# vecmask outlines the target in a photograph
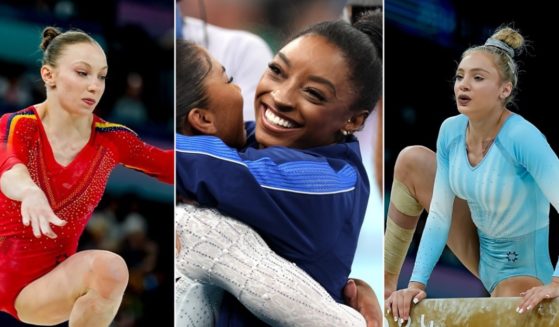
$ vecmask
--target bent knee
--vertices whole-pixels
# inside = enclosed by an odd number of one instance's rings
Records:
[[[395,178],[404,183],[405,183],[407,179],[413,178],[414,175],[419,172],[423,173],[430,172],[434,175],[436,168],[436,157],[434,152],[427,147],[415,145],[416,146],[408,146],[401,150],[397,158],[394,171]]]
[[[101,251],[97,253],[91,263],[92,283],[96,285],[98,290],[103,296],[107,296],[114,292],[123,292],[127,285],[129,276],[127,265],[122,257],[114,253],[107,251]]]

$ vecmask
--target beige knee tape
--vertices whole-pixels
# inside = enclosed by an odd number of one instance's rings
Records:
[[[411,216],[418,216],[422,212],[423,208],[417,201],[410,193],[407,187],[396,179],[394,179],[392,185],[392,189],[391,194],[390,201],[394,206],[397,210],[406,215]]]
[[[415,229],[405,229],[396,224],[389,216],[387,219],[387,227],[385,232],[384,259],[384,268],[386,272],[396,275],[399,274],[413,236]]]

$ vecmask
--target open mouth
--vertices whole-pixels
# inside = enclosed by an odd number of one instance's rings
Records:
[[[469,96],[462,94],[457,97],[457,101],[459,105],[464,106],[468,104],[471,100],[471,98]]]
[[[301,125],[291,120],[284,117],[281,117],[272,110],[265,105],[264,106],[264,117],[266,121],[266,122],[275,127],[285,129],[291,129],[299,127]]]

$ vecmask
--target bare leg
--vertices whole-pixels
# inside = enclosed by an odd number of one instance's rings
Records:
[[[128,282],[128,271],[124,260],[118,255],[108,251],[96,250],[89,250],[76,253],[67,259],[50,272],[25,287],[17,297],[15,305],[19,318],[26,323],[41,325],[53,325],[69,320],[69,327],[107,327],[113,319],[120,305],[124,291]]]
[[[404,148],[400,153],[395,164],[393,185],[387,220],[387,230],[385,234],[385,299],[396,289],[400,270],[416,226],[423,208],[429,208],[432,194],[436,167],[435,153],[427,148],[418,146]],[[389,229],[392,225],[400,229],[389,233]],[[400,237],[397,244],[393,244],[394,237]],[[395,188],[397,182],[400,187]],[[397,246],[397,250],[393,249]]]
[[[538,279],[534,277],[528,276],[516,276],[505,279],[499,282],[491,294],[492,297],[518,297],[521,293],[526,291],[533,287],[542,286],[542,282]]]
[[[479,278],[479,266],[480,254],[479,237],[477,233],[477,229],[472,220],[470,211],[467,202],[464,200],[459,198],[455,198],[452,215],[452,221],[447,242],[448,247],[465,267],[475,276]]]
[[[412,146],[404,149],[400,152],[395,165],[394,179],[403,184],[415,202],[424,208],[428,210],[431,201],[436,170],[436,154],[426,147],[418,146]],[[451,228],[449,233],[448,246],[458,258],[474,275],[478,276],[479,250],[479,241],[476,228],[471,219],[471,215],[465,200],[455,198]],[[414,230],[417,224],[420,212],[413,215],[403,214],[391,200],[387,217],[400,227],[407,230]],[[396,289],[399,274],[385,272],[385,296]]]
[[[181,250],[177,257],[177,269],[183,274],[196,281],[215,285],[228,291],[261,320],[274,326],[366,326],[365,320],[358,312],[347,306],[336,303],[324,289],[301,269],[279,256],[271,250],[257,233],[245,224],[225,216],[214,210],[187,206],[177,207],[176,214],[177,233],[180,239]]]
[[[426,147],[420,146],[412,146],[404,148],[400,153],[395,164],[394,178],[406,186],[411,194],[423,208],[428,209],[431,201],[436,170],[436,160],[435,153]],[[394,215],[390,217],[399,225],[408,229],[415,228],[418,222],[419,216],[408,216],[403,214],[396,209],[392,203],[390,203],[389,212]]]

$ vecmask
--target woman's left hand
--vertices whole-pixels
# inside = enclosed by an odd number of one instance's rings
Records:
[[[559,277],[553,277],[552,282],[549,284],[532,288],[520,294],[523,298],[520,304],[516,310],[520,314],[529,311],[535,308],[541,301],[546,300],[550,300],[559,297]]]

